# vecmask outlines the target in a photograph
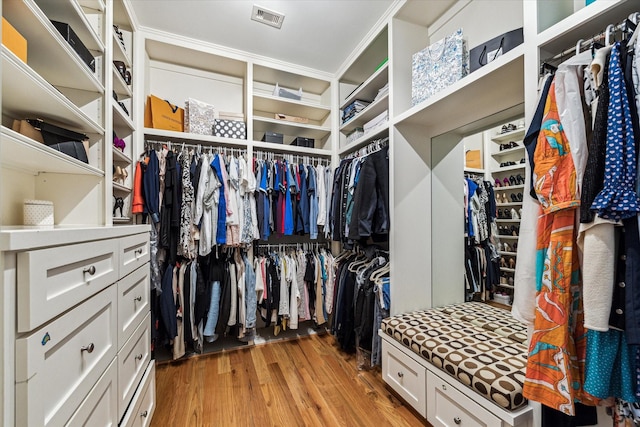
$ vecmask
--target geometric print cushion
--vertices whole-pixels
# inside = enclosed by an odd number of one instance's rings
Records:
[[[444,371],[479,394],[508,410],[514,410],[526,404],[522,391],[527,359],[527,347],[522,343],[513,340],[494,331],[488,330],[456,317],[451,316],[439,309],[424,310],[394,316],[383,320],[381,329],[387,334],[415,352],[436,367]]]

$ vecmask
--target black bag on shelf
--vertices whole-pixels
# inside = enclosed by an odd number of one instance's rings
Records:
[[[85,62],[92,72],[95,72],[95,59],[87,47],[85,46],[77,35],[70,26],[69,24],[52,20],[51,21],[56,28],[73,49],[79,56],[83,62]]]
[[[45,122],[39,119],[27,119],[28,123],[41,133],[45,145],[79,160],[85,163],[89,163],[85,146],[88,141],[87,135],[73,131],[54,125]]]
[[[523,27],[507,32],[471,49],[469,53],[469,60],[470,72],[472,72],[491,62],[512,49],[523,43]]]

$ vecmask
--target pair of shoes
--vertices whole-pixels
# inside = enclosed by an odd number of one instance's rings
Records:
[[[509,268],[514,269],[515,269],[515,260],[512,256],[509,260]]]
[[[115,91],[112,91],[112,93],[113,97],[123,110],[127,115],[128,117],[129,115],[129,113],[124,103],[118,100],[118,97]]]
[[[515,176],[511,175],[509,177],[509,183],[512,187],[513,186],[517,185],[517,178]]]
[[[501,134],[507,133],[513,131],[514,131],[517,129],[515,125],[513,124],[505,124],[507,125],[503,125],[501,129]]]
[[[500,163],[500,167],[514,166],[518,164],[517,163],[512,161],[506,161],[508,162],[504,162]]]
[[[124,201],[122,197],[115,197],[114,195],[114,201],[113,214],[114,218],[116,214],[116,211],[119,207],[120,211],[120,217],[124,217],[123,213]]]
[[[517,174],[515,177],[515,181],[516,185],[518,185],[523,184],[524,186],[525,181],[524,177],[520,174]]]
[[[512,148],[518,147],[518,145],[517,143],[513,141],[509,141],[508,143],[504,144],[500,144],[500,151],[501,151]]]
[[[117,136],[114,131],[113,136],[113,144],[114,146],[122,151],[124,151],[124,149],[126,146],[126,145],[125,141],[117,137]]]
[[[500,199],[499,197],[498,201],[499,203],[503,203],[504,204],[509,203],[508,199],[507,198],[506,193],[502,193],[502,198]]]
[[[522,193],[512,193],[510,197],[511,197],[512,202],[516,203],[518,202],[522,202]]]
[[[501,257],[500,260],[500,267],[507,268],[507,263],[504,257]]]
[[[511,216],[511,219],[517,220],[515,219],[520,219],[520,217],[517,212],[515,208],[512,208],[510,212]]]
[[[121,182],[123,186],[124,185],[125,185],[126,178],[128,177],[128,173],[126,169],[127,168],[122,168],[119,166],[114,166],[113,169],[113,181],[116,182]]]
[[[499,219],[503,219],[503,213],[502,209],[498,209],[497,212],[497,218]]]
[[[127,85],[131,85],[131,81],[132,77],[130,71],[127,70],[126,67],[125,63],[123,61],[119,61],[115,60],[117,61],[113,61],[113,63],[116,67],[119,73]]]
[[[508,283],[507,281],[507,277],[505,276],[500,276],[500,284],[506,285]]]
[[[122,46],[123,50],[127,51],[126,50],[122,32],[120,31],[118,26],[114,24],[113,27],[115,33],[119,41]]]
[[[509,230],[510,230],[512,236],[518,236],[519,234],[519,227],[515,226],[511,226]]]
[[[520,162],[518,163],[523,164],[525,163],[525,158],[521,158]]]

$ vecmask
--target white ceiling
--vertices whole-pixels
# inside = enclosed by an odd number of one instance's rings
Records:
[[[130,0],[140,25],[189,37],[334,74],[356,47],[385,13],[395,0],[187,0]],[[251,12],[254,4],[286,15],[280,30],[251,20]]]

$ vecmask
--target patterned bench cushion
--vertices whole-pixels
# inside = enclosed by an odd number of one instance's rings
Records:
[[[526,345],[510,337],[514,332],[507,334],[506,325],[500,325],[502,313],[496,313],[495,319],[484,321],[496,308],[480,303],[480,313],[474,318],[471,307],[460,307],[462,304],[423,311],[418,311],[395,316],[383,320],[381,328],[384,332],[416,353],[438,368],[443,370],[484,397],[509,410],[514,410],[526,404],[522,391],[525,374],[527,350]],[[483,314],[488,306],[488,312]],[[475,325],[473,321],[483,326]],[[509,322],[517,323],[514,319]]]

